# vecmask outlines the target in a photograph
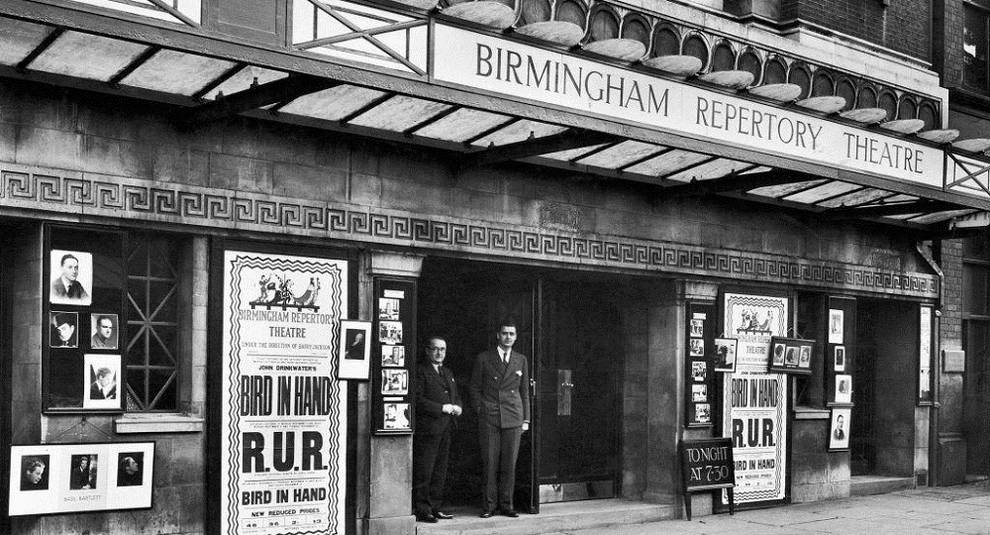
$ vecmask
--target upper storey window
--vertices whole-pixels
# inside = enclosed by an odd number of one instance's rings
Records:
[[[965,15],[963,35],[964,84],[969,87],[983,91],[990,90],[990,80],[988,80],[988,49],[990,49],[990,31],[987,30],[990,23],[990,12],[967,4],[965,8]]]

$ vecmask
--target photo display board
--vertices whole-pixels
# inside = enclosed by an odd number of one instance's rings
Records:
[[[338,380],[339,323],[347,316],[348,264],[346,260],[234,251],[227,250],[223,256],[222,412],[220,468],[220,533],[227,535],[328,535],[344,533],[347,411],[345,383]]]
[[[155,442],[125,442],[120,443],[52,444],[44,445],[12,446],[9,488],[9,516],[131,509],[144,509],[152,507]]]
[[[118,412],[123,411],[126,388],[126,362],[124,351],[127,346],[126,272],[124,258],[124,233],[49,225],[46,229],[46,253],[41,267],[45,298],[42,312],[46,327],[42,329],[43,372],[42,385],[43,410],[47,413]]]
[[[783,500],[786,494],[787,414],[787,375],[767,373],[773,336],[786,336],[789,314],[789,299],[785,297],[725,293],[723,297],[723,322],[725,335],[737,338],[736,372],[723,374],[722,411],[723,437],[731,438],[735,462],[735,503],[745,503]],[[722,504],[729,504],[728,493],[722,492]]]
[[[416,284],[409,280],[386,278],[376,278],[375,283],[375,311],[373,321],[372,405],[373,427],[377,435],[412,433],[414,428],[414,412],[412,402],[412,374],[417,358],[417,343],[415,334]]]
[[[686,380],[685,397],[685,427],[712,427],[712,405],[715,385],[712,355],[716,316],[715,307],[710,305],[687,303],[687,345],[685,359]]]

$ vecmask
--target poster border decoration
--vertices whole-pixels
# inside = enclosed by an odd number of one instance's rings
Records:
[[[373,288],[373,300],[374,308],[372,334],[372,344],[375,349],[372,360],[371,413],[373,434],[377,436],[392,435],[408,435],[413,433],[415,428],[415,412],[413,408],[413,398],[416,386],[413,370],[417,360],[417,279],[392,275],[374,277]],[[392,391],[385,388],[385,377],[403,374],[407,377],[407,386],[406,390]],[[383,353],[386,349],[401,348],[404,355],[401,364],[383,364]],[[395,406],[395,410],[405,410],[405,421],[405,425],[394,425],[386,420],[388,406]],[[382,322],[398,324],[402,339],[387,339],[382,331]]]
[[[850,433],[852,429],[851,422],[853,404],[836,404],[830,408],[829,416],[828,439],[828,452],[837,452],[850,451],[850,446],[851,440]],[[845,439],[840,441],[834,435],[835,430],[834,428],[836,420],[838,416],[844,416]]]
[[[714,337],[717,317],[714,304],[702,302],[688,302],[686,305],[685,346],[684,350],[685,374],[684,404],[685,408],[684,423],[685,428],[714,428],[715,384],[711,358],[704,349],[712,347],[711,341]],[[695,380],[693,370],[698,365],[703,366],[705,371],[703,380],[699,381]],[[704,399],[700,400],[695,397],[696,387],[703,387]]]
[[[117,347],[125,347],[129,337],[128,329],[129,309],[125,257],[132,241],[128,231],[84,224],[72,225],[56,222],[45,222],[43,226],[43,260],[41,264],[42,294],[41,313],[46,323],[40,334],[42,341],[41,409],[43,414],[121,414],[125,411],[127,394],[127,351],[104,348],[92,348],[90,328],[93,315],[117,315]],[[89,376],[83,365],[84,355],[109,352],[120,354],[120,371],[117,388],[117,403],[87,404],[87,391],[78,387]],[[80,261],[80,280],[89,295],[86,299],[52,299],[54,268],[64,253],[74,253]],[[51,324],[55,313],[75,315],[75,346],[51,345],[52,328]],[[96,271],[102,271],[105,275],[100,277]]]
[[[365,381],[369,380],[372,339],[371,335],[372,329],[372,322],[360,320],[341,320],[339,324],[338,345],[337,355],[338,359],[338,378],[344,380],[354,380]],[[360,359],[347,359],[347,331],[356,331],[363,334],[363,345]]]
[[[266,247],[262,244],[217,241],[212,250],[211,286],[223,293],[210,303],[215,335],[211,339],[211,353],[223,355],[210,370],[211,383],[220,385],[211,396],[211,414],[220,423],[208,437],[208,449],[220,452],[218,467],[208,472],[209,488],[221,496],[206,506],[213,532],[228,535],[336,535],[345,532],[348,517],[347,494],[349,479],[347,449],[349,396],[346,382],[337,380],[339,323],[353,304],[352,258],[343,252],[303,247]],[[281,434],[283,442],[301,433],[317,433],[322,441],[318,456],[302,454],[306,439],[295,440],[293,466],[269,474],[261,470],[247,479],[242,478],[242,432]],[[241,416],[241,380],[247,376],[271,383],[273,404],[270,415],[267,410]],[[306,525],[292,525],[285,516],[256,518],[245,515],[244,508],[262,504],[279,510],[296,501],[305,501],[318,510]],[[282,400],[296,398],[289,391],[301,383],[304,388],[308,380],[322,388],[321,403],[301,412]],[[264,321],[307,331],[289,331],[289,339],[260,327],[253,330],[247,322]],[[310,280],[304,291],[287,284],[289,272]],[[305,472],[299,467],[319,458],[323,466]],[[263,497],[259,503],[241,504],[244,495]],[[245,344],[263,342],[270,344],[268,351]],[[275,487],[273,478],[297,479]],[[259,277],[258,282],[246,279],[250,270]],[[273,437],[264,449],[278,448]],[[275,286],[261,284],[266,275]],[[310,491],[297,499],[295,492]],[[274,466],[274,459],[259,461]],[[315,275],[329,277],[314,282]],[[313,473],[321,474],[317,481],[313,479]],[[270,345],[284,339],[285,344]]]
[[[151,509],[153,504],[156,441],[143,441],[139,442],[94,443],[71,443],[28,445],[12,445],[10,449],[9,494],[9,516],[25,516],[50,515],[88,512]],[[71,460],[74,455],[95,455],[98,459],[95,489],[71,489]],[[47,462],[43,473],[46,488],[30,490],[22,489],[22,461],[28,457],[44,458]],[[121,460],[126,456],[136,456],[143,457],[141,472],[141,481],[139,485],[121,484],[118,478]]]
[[[815,353],[816,340],[799,338],[781,337],[774,336],[771,341],[770,350],[767,369],[768,373],[779,373],[799,375],[810,375],[812,372],[812,363]],[[784,365],[775,364],[775,360],[776,350],[779,346],[783,347],[784,355]],[[786,355],[793,350],[796,356],[796,360],[794,364],[788,364]],[[808,353],[808,358],[803,360],[803,353]]]
[[[787,468],[789,454],[788,449],[789,382],[786,374],[767,373],[772,337],[786,335],[791,318],[791,296],[784,291],[762,290],[762,291],[742,289],[722,291],[720,297],[722,327],[724,334],[738,338],[736,372],[723,373],[721,411],[722,437],[733,437],[733,419],[752,417],[753,408],[748,406],[734,407],[733,388],[736,380],[773,382],[775,407],[764,408],[760,414],[773,419],[776,425],[774,432],[777,439],[771,451],[752,453],[741,447],[733,447],[733,454],[737,464],[760,458],[773,459],[773,467],[769,473],[772,480],[772,487],[752,490],[737,485],[734,492],[736,505],[782,503],[787,500],[789,485]],[[727,491],[721,491],[721,499],[715,501],[720,509],[728,504]]]
[[[713,359],[713,366],[715,372],[731,373],[735,372],[736,366],[736,359],[738,352],[738,339],[734,337],[718,337],[713,340],[712,347],[714,352]],[[718,354],[719,347],[723,345],[730,346],[732,355],[731,365],[725,364]]]

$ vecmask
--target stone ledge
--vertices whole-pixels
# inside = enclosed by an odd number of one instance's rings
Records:
[[[119,434],[154,433],[198,433],[204,431],[204,419],[199,417],[173,413],[163,414],[129,414],[114,420],[115,432]]]

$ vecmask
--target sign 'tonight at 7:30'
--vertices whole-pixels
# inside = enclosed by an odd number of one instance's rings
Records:
[[[940,188],[942,184],[942,152],[938,149],[784,109],[657,77],[499,38],[438,24],[434,41],[434,77],[439,80],[644,125],[666,131],[704,138],[761,151]]]

